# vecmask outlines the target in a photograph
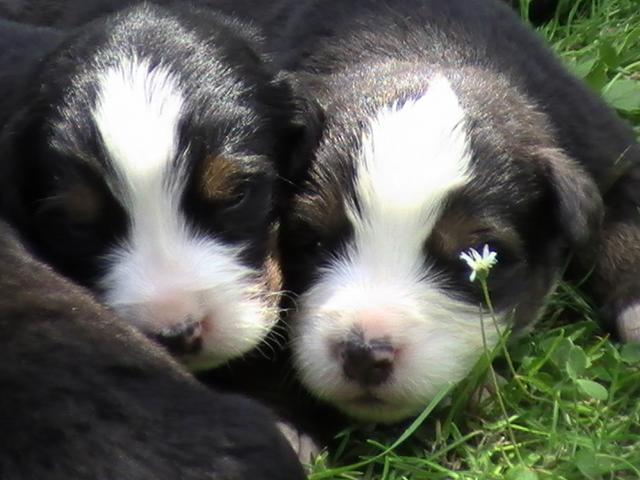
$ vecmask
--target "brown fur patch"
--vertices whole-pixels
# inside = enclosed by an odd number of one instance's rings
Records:
[[[345,209],[345,199],[340,187],[341,183],[336,181],[334,182],[326,182],[321,189],[318,189],[319,194],[307,195],[301,195],[295,200],[292,209],[296,212],[296,217],[308,225],[312,225],[317,232],[323,236],[330,236],[334,233],[340,231],[346,225],[350,225]]]
[[[213,200],[218,199],[225,199],[233,196],[240,176],[240,171],[236,163],[231,159],[222,155],[210,155],[204,159],[201,169],[199,184],[200,191],[205,198]]]
[[[514,252],[522,252],[522,242],[516,231],[496,218],[488,217],[475,217],[460,209],[447,209],[435,225],[429,240],[429,247],[435,248],[449,258],[457,258],[462,251],[476,245],[492,241],[499,241]]]
[[[279,225],[272,225],[269,237],[268,254],[263,267],[265,284],[269,293],[282,291],[283,281],[279,255],[277,244],[279,232]],[[273,295],[274,300],[279,300],[277,295]]]
[[[264,279],[267,290],[269,294],[273,294],[268,297],[273,305],[271,306],[276,306],[279,302],[279,295],[275,293],[282,291],[282,275],[279,263],[274,255],[269,255],[266,259],[264,265]]]

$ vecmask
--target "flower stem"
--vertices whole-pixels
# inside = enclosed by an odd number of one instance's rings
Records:
[[[481,308],[481,313],[480,318],[483,344],[488,363],[494,389],[496,394],[497,400],[506,424],[508,435],[513,445],[517,457],[520,464],[525,465],[520,453],[506,408],[504,401],[500,392],[496,373],[492,364],[492,359],[487,345],[484,321]],[[487,286],[486,278],[479,279],[485,302],[492,320],[497,329],[497,322]],[[504,346],[504,337],[498,328],[498,336],[501,347],[507,349]]]

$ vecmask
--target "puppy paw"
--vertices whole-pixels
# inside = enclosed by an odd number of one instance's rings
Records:
[[[315,457],[320,453],[321,449],[319,445],[313,440],[311,436],[301,431],[294,426],[286,422],[281,421],[277,424],[279,429],[284,435],[298,456],[300,462],[304,465],[310,465]]]
[[[618,332],[621,340],[625,342],[640,342],[640,302],[636,302],[623,309],[617,318],[617,322]]]

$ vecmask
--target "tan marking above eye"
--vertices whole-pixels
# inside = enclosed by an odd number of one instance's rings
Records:
[[[295,212],[297,217],[306,223],[313,226],[318,232],[329,234],[349,222],[344,206],[344,200],[343,195],[339,193],[329,194],[323,191],[324,195],[300,195],[294,202],[292,208]]]
[[[460,252],[484,242],[493,241],[499,241],[512,251],[517,253],[522,251],[522,242],[517,232],[498,218],[472,216],[465,212],[459,211],[446,211],[436,224],[429,239],[429,244],[436,248],[448,257],[457,258]]]
[[[204,197],[211,200],[220,199],[226,199],[232,197],[236,191],[238,183],[242,180],[241,173],[237,163],[228,157],[221,155],[210,155],[205,158],[202,164],[199,181],[199,189]]]
[[[431,240],[439,250],[449,256],[454,255],[472,241],[474,233],[484,229],[484,225],[476,219],[467,215],[462,212],[445,212],[442,217],[438,220],[431,234]]]

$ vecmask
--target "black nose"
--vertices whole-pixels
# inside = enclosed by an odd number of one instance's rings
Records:
[[[174,327],[163,331],[154,335],[153,338],[167,349],[171,353],[176,355],[193,354],[198,353],[202,348],[202,330],[200,322],[189,321]]]
[[[354,336],[342,345],[341,352],[343,367],[343,372],[346,377],[357,382],[362,386],[369,387],[380,385],[389,378],[393,369],[394,350],[390,342],[385,339],[375,339],[368,341],[364,341],[364,339]]]

